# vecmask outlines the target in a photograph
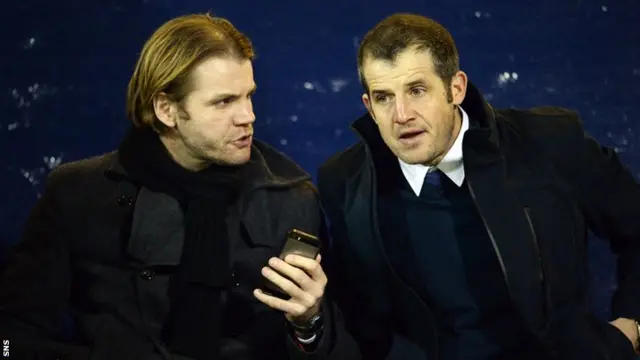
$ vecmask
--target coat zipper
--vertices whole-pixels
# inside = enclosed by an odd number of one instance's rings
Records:
[[[527,220],[533,240],[538,258],[539,264],[539,274],[538,274],[544,297],[543,298],[544,303],[543,306],[543,316],[546,320],[548,314],[550,301],[548,292],[546,286],[545,271],[545,267],[536,232],[531,219],[530,215],[530,211],[529,207],[525,207],[524,210],[525,216]]]

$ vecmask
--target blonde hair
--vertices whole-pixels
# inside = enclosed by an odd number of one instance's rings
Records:
[[[192,69],[206,59],[216,56],[227,56],[238,59],[252,61],[254,57],[253,47],[249,39],[238,31],[228,20],[206,14],[186,15],[172,19],[159,27],[145,43],[128,85],[127,96],[127,117],[138,127],[150,127],[161,133],[167,130],[165,125],[157,119],[154,111],[153,100],[159,93],[164,92],[173,101],[180,103],[190,91],[189,78]]]

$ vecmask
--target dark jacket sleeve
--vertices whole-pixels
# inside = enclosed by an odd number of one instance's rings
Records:
[[[617,255],[618,285],[612,301],[612,319],[622,317],[640,320],[640,186],[626,167],[622,164],[614,150],[601,145],[584,130],[576,113],[563,114],[571,119],[568,122],[570,131],[564,133],[564,139],[570,139],[570,151],[565,146],[564,151],[556,151],[556,165],[563,171],[568,171],[569,180],[577,187],[581,207],[589,227],[598,237],[608,240],[613,253]],[[630,342],[617,328],[590,315],[585,321],[591,322],[591,327],[597,330],[600,342],[608,349],[602,349],[614,357],[611,359],[634,359],[634,352]],[[562,331],[567,335],[574,334],[586,327],[581,325],[578,329]],[[582,338],[575,341],[576,347],[584,348],[585,341],[590,342]]]
[[[629,170],[620,160],[616,152],[612,149],[601,145],[584,130],[578,114],[565,109],[551,108],[537,108],[535,114],[544,116],[543,121],[549,125],[539,126],[545,130],[539,140],[545,143],[543,146],[558,170],[562,172],[577,189],[579,201],[588,225],[595,235],[609,241],[612,252],[619,256],[617,264],[618,276],[618,286],[612,302],[612,318],[623,317],[640,320],[640,185]]]
[[[612,305],[612,313],[613,319],[623,317],[640,320],[640,186],[628,169],[621,163],[616,153],[613,149],[600,146],[593,138],[585,134],[582,143],[581,151],[583,155],[582,171],[577,180],[581,185],[581,193],[584,200],[583,208],[588,222],[592,231],[599,237],[609,240],[613,252],[619,256],[617,261],[618,287],[614,295]]]
[[[62,221],[65,215],[56,196],[56,191],[60,178],[55,170],[48,178],[44,193],[35,206],[28,218],[22,239],[9,253],[8,261],[0,276],[0,338],[8,340],[10,356],[21,359],[42,358],[87,359],[89,351],[87,348],[64,344],[62,330],[68,303],[71,279],[69,249],[67,245],[68,233]]]
[[[317,190],[310,183],[308,186],[313,195],[313,199],[310,203],[312,209],[308,216],[313,216],[318,218],[318,233],[323,241],[322,260],[322,266],[328,278],[328,283],[322,305],[323,319],[324,322],[322,335],[318,343],[312,350],[303,348],[295,339],[293,335],[289,332],[287,342],[291,360],[309,360],[313,359],[322,360],[357,360],[361,359],[358,347],[351,335],[347,332],[345,327],[342,313],[334,301],[330,291],[332,282],[337,278],[329,273],[327,261],[329,261],[331,257],[329,253],[331,249],[328,246],[328,231],[320,208]]]
[[[293,334],[289,334],[288,339],[288,345],[290,357],[293,360],[358,360],[362,358],[357,345],[349,333],[345,330],[342,314],[335,304],[328,300],[325,300],[322,307],[324,322],[323,333],[316,347],[311,350],[306,350],[294,339]]]

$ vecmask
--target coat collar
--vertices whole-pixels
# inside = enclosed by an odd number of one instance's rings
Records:
[[[255,139],[252,146],[251,158],[244,170],[247,181],[245,187],[245,192],[258,188],[268,187],[281,188],[287,188],[306,181],[310,180],[311,176],[292,160],[281,152],[263,142]],[[120,162],[116,153],[105,172],[108,177],[120,180],[133,181]]]

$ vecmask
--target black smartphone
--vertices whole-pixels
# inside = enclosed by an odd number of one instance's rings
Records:
[[[288,231],[285,243],[280,253],[279,257],[282,261],[286,256],[292,254],[314,259],[319,253],[321,249],[321,243],[318,237],[307,233],[297,229],[292,229]],[[265,278],[265,288],[263,290],[266,294],[287,300],[291,297],[284,292],[275,284]],[[285,274],[280,274],[286,278],[288,278]]]

